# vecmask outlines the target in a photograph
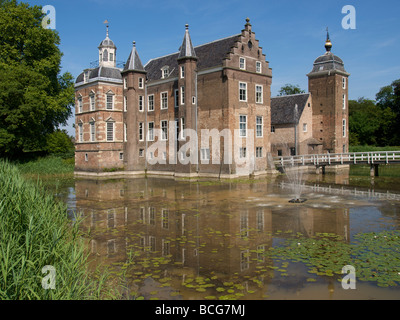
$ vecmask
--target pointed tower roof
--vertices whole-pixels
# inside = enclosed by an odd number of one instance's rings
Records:
[[[187,24],[186,23],[185,28],[186,28],[185,33],[182,44],[179,50],[178,61],[179,59],[188,58],[192,58],[197,59],[197,57],[193,46],[191,40],[189,32],[189,25]]]
[[[136,47],[136,43],[137,42],[133,41],[133,46],[130,54],[126,63],[124,67],[123,72],[131,70],[137,71],[141,71],[145,72],[145,70],[143,66],[137,51]]]

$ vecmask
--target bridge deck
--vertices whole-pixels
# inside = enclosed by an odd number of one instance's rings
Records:
[[[294,166],[292,165],[301,166],[324,166],[337,165],[360,164],[367,164],[374,165],[383,164],[400,163],[400,151],[378,151],[376,152],[358,152],[334,154],[326,153],[328,154],[312,154],[281,157],[274,157],[274,162],[277,167]]]

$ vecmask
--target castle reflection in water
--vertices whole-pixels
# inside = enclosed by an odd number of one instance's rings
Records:
[[[220,294],[214,289],[227,284],[234,288],[234,292],[239,298],[260,299],[265,297],[268,285],[273,278],[275,262],[263,254],[278,240],[298,233],[309,236],[324,232],[338,234],[349,240],[349,208],[314,208],[310,206],[288,204],[288,199],[275,184],[259,181],[244,183],[225,182],[203,183],[166,179],[140,178],[142,179],[90,180],[77,179],[75,185],[77,213],[85,217],[82,227],[90,234],[91,257],[98,263],[117,266],[126,261],[130,252],[135,253],[128,280],[132,290],[146,298],[151,298],[150,291],[156,288],[160,298],[202,299],[206,295]],[[189,285],[187,279],[202,279],[198,287]]]

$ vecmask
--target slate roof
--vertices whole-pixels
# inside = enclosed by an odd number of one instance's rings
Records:
[[[182,44],[179,50],[179,51],[178,59],[187,58],[185,57],[197,58],[196,55],[195,51],[193,47],[188,29],[188,25],[186,25],[185,35],[184,36]]]
[[[234,36],[214,41],[209,43],[194,47],[195,54],[198,59],[197,62],[197,69],[200,70],[223,65],[223,60],[240,37],[240,33]],[[144,67],[147,72],[148,81],[157,80],[161,79],[161,68],[168,66],[170,71],[169,77],[178,77],[178,64],[177,60],[179,56],[180,52],[177,52],[172,54],[150,60]]]
[[[93,80],[97,78],[99,78],[111,80],[117,80],[118,82],[122,82],[121,70],[117,68],[113,68],[101,66],[98,67],[93,69],[89,69],[89,74],[88,81]],[[84,72],[82,72],[77,78],[75,83],[79,83],[84,81]]]
[[[342,59],[335,55],[331,52],[326,52],[325,54],[318,57],[314,62],[312,71],[309,73],[311,74],[319,72],[323,72],[333,70],[338,70],[347,73],[344,67],[344,64]]]
[[[299,120],[306,105],[306,103],[310,95],[309,92],[305,94],[298,94],[282,96],[272,97],[271,100],[271,125],[293,124],[297,124]],[[297,103],[297,117],[295,111],[295,107]]]
[[[136,46],[134,41],[133,46],[131,52],[126,63],[124,67],[123,72],[129,70],[141,71],[145,71],[137,51]]]

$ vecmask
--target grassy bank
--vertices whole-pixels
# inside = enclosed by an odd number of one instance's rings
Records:
[[[382,147],[363,145],[365,146],[349,146],[349,152],[364,152],[383,151],[400,151],[400,146],[388,146]]]
[[[105,275],[97,279],[88,270],[88,255],[85,251],[85,245],[79,229],[79,222],[72,224],[66,214],[66,205],[57,201],[51,196],[46,193],[40,184],[25,179],[21,174],[16,166],[0,159],[0,299],[97,299],[114,297],[114,291],[107,289]],[[42,273],[42,268],[49,265],[55,267],[55,289],[43,289],[42,281],[49,273]]]

